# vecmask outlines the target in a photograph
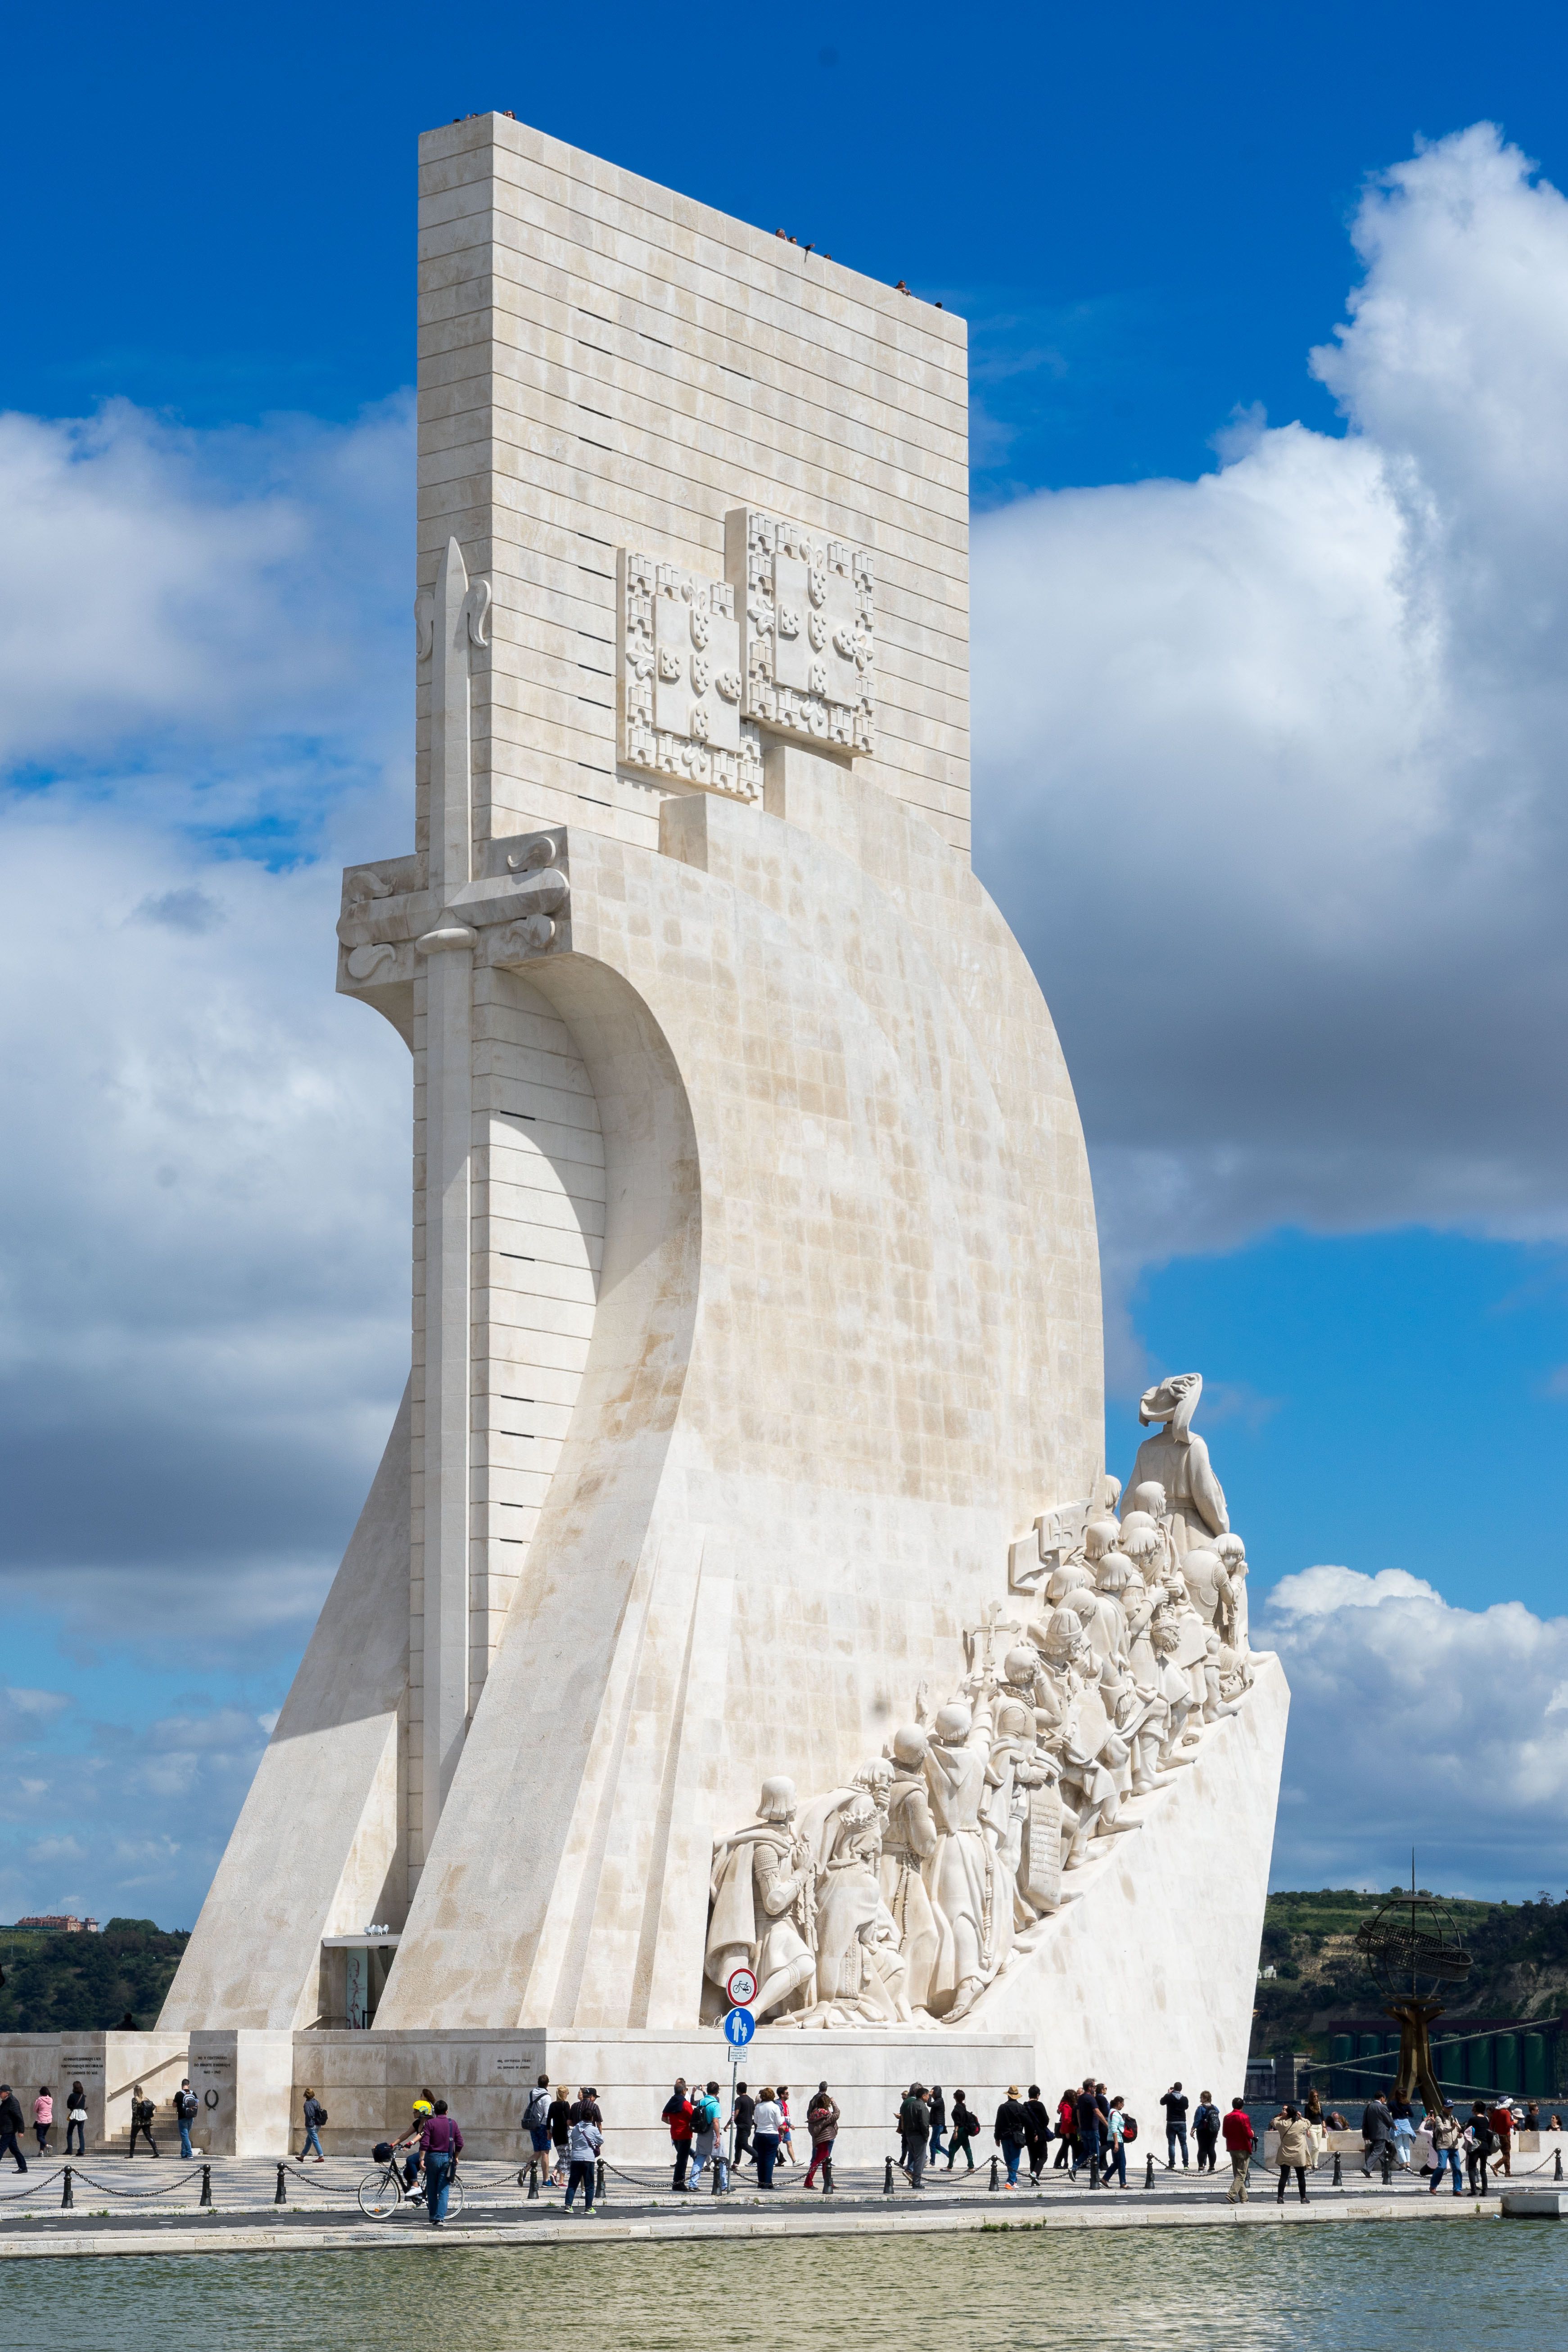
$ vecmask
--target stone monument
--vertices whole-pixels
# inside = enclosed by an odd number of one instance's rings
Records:
[[[412,1373],[379,1472],[159,2021],[213,2070],[331,2087],[330,2146],[375,2134],[423,2074],[463,2085],[465,2131],[515,2148],[517,2084],[538,2066],[597,2081],[612,2122],[658,2131],[655,2084],[719,2063],[725,1979],[742,1960],[760,1976],[757,2073],[843,2084],[848,2152],[879,2150],[888,2094],[917,2073],[991,2091],[1097,2071],[1147,2105],[1173,2072],[1240,2088],[1285,1718],[1283,1675],[1246,1645],[1243,1555],[1191,1422],[1195,1375],[1144,1399],[1165,1435],[1141,1454],[1123,1517],[1104,1467],[1100,1281],[1089,1171],[1068,1074],[1034,974],[969,866],[966,331],[956,317],[491,114],[421,141],[416,800],[412,846],[345,873],[337,986],[397,1026],[413,1055]]]

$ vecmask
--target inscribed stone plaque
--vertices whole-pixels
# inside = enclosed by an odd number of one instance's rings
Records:
[[[1060,1901],[1063,1810],[1058,1789],[1052,1784],[1030,1791],[1028,1815],[1026,1822],[1021,1877],[1024,1895],[1035,1907],[1054,1907]]]
[[[740,628],[735,617],[733,591],[727,583],[708,581],[637,551],[622,551],[617,560],[619,756],[626,765],[749,802],[761,798],[761,749],[755,728],[742,724],[742,678]]]
[[[740,509],[726,518],[726,571],[738,601],[745,714],[771,730],[858,752],[875,750],[873,562],[868,552],[844,541],[752,509]]]

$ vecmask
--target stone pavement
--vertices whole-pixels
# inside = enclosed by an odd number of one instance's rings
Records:
[[[405,2204],[388,2221],[367,2220],[356,2200],[360,2181],[380,2172],[361,2157],[285,2169],[286,2204],[277,2205],[277,2159],[213,2159],[211,2209],[200,2209],[201,2164],[92,2158],[75,2169],[73,2209],[62,2210],[60,2170],[37,2165],[27,2182],[7,2170],[0,2181],[0,2258],[99,2253],[365,2250],[558,2243],[569,2239],[613,2242],[1042,2228],[1304,2224],[1329,2221],[1498,2218],[1499,2198],[1431,2196],[1420,2179],[1395,2179],[1388,2191],[1347,2168],[1343,2188],[1332,2189],[1328,2170],[1314,2176],[1306,2206],[1292,2194],[1278,2205],[1272,2175],[1254,2174],[1253,2193],[1245,2206],[1227,2203],[1228,2177],[1156,2170],[1152,2189],[1131,2173],[1129,2189],[1089,2191],[1086,2179],[1047,2175],[1038,2189],[991,2191],[988,2161],[970,2174],[927,2176],[932,2185],[916,2193],[895,2168],[895,2194],[885,2195],[883,2172],[839,2170],[833,2196],[803,2193],[799,2167],[769,2196],[747,2183],[726,2196],[671,2193],[668,2175],[611,2169],[593,2218],[563,2210],[560,2189],[529,2200],[514,2169],[486,2162],[465,2169],[465,2210],[436,2232],[419,2203]]]

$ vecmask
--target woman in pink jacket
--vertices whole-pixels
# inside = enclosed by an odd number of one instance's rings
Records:
[[[49,2085],[41,2086],[33,2106],[33,2117],[40,2158],[47,2154],[47,2142],[54,2118],[54,2105]]]

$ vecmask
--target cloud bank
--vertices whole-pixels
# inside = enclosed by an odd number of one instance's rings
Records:
[[[1343,438],[1240,416],[1210,477],[1037,495],[978,520],[974,540],[977,856],[1043,978],[1080,1090],[1112,1279],[1173,1253],[1233,1246],[1284,1222],[1331,1232],[1418,1222],[1516,1237],[1563,1236],[1568,1100],[1558,1040],[1568,1006],[1568,957],[1559,914],[1568,874],[1568,204],[1485,123],[1427,148],[1368,187],[1352,231],[1365,273],[1345,321],[1310,360],[1347,418]]]

